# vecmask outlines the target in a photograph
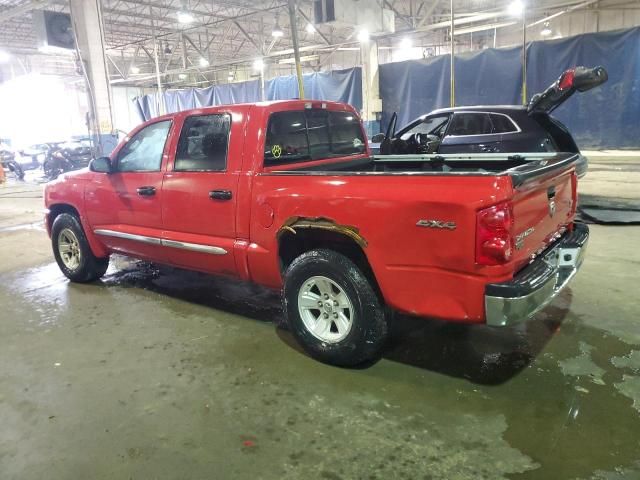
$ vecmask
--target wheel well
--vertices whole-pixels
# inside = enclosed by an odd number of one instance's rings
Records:
[[[306,228],[282,233],[279,238],[279,260],[282,275],[295,258],[308,251],[323,248],[335,251],[345,256],[355,263],[360,270],[369,280],[373,288],[381,299],[383,298],[373,271],[362,247],[353,239],[346,235],[337,232],[320,229]]]
[[[55,218],[61,214],[66,213],[74,215],[80,220],[79,212],[72,206],[67,204],[56,204],[49,207],[48,223],[49,231],[51,231]]]

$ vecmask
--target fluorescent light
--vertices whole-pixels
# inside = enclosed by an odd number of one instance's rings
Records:
[[[503,22],[487,24],[476,26],[469,27],[465,28],[455,28],[454,35],[458,36],[481,31],[492,30],[509,26],[514,25],[519,22],[513,21],[506,21],[508,22]]]
[[[130,69],[130,73],[135,74],[139,74],[140,72],[140,68],[136,66],[131,66]]]
[[[314,61],[319,59],[319,55],[310,55],[306,56],[301,56],[300,58],[300,62],[307,62]],[[292,57],[291,58],[287,58],[279,60],[277,64],[293,64],[295,63],[295,59],[296,58]]]
[[[540,35],[543,36],[548,36],[552,34],[552,30],[551,30],[549,22],[545,22],[544,24],[544,28],[541,30]]]
[[[261,71],[264,67],[264,62],[262,58],[257,58],[253,63],[253,69],[257,71]]]
[[[206,67],[209,66],[209,61],[203,57],[200,57],[199,61],[199,65],[202,67]]]
[[[11,55],[7,52],[3,50],[0,50],[0,63],[4,63],[9,62],[10,58],[11,60]]]
[[[506,11],[510,14],[508,15],[517,16],[521,16],[524,11],[525,7],[525,5],[522,0],[513,0],[509,5]]]
[[[410,38],[406,37],[402,39],[399,44],[399,47],[403,49],[408,49],[412,47],[412,41]]]
[[[177,13],[177,16],[179,23],[186,24],[191,23],[195,20],[194,19],[193,15],[187,11],[183,10],[182,10]]]
[[[363,43],[368,41],[370,37],[367,29],[362,29],[358,32],[357,37],[357,39],[358,41]]]
[[[284,36],[284,33],[282,29],[276,24],[273,29],[271,33],[271,35],[275,38],[280,38]]]
[[[307,23],[306,28],[305,27],[306,32],[310,34],[314,34],[316,31],[316,29],[312,23]]]

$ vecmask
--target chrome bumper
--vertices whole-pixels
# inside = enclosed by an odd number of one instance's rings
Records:
[[[487,285],[485,289],[485,300],[486,324],[493,326],[506,326],[526,320],[550,303],[569,282],[577,272],[583,261],[589,236],[589,228],[583,224],[575,224],[573,231],[566,234],[552,247],[541,255],[531,264],[526,267],[509,282]]]

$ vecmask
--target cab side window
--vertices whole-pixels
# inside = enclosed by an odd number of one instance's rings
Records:
[[[167,138],[171,125],[171,120],[164,120],[147,126],[135,134],[122,149],[118,155],[117,162],[117,171],[122,172],[137,172],[160,171],[162,160],[162,156]]]
[[[447,135],[461,136],[468,135],[484,135],[493,133],[493,127],[488,114],[484,113],[454,113],[449,130],[447,131]]]
[[[179,138],[174,166],[174,171],[226,171],[228,142],[231,121],[230,114],[213,114],[211,115],[200,115],[188,117],[185,121]]]

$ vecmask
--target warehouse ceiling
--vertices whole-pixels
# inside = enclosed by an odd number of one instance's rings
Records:
[[[265,58],[272,75],[291,71],[292,41],[286,0],[249,1],[245,0],[102,0],[106,44],[112,81],[116,83],[143,85],[155,83],[155,52],[157,48],[162,77],[169,83],[205,83],[240,79],[251,75],[251,63],[257,58]],[[43,55],[38,51],[31,10],[40,9],[69,12],[67,0],[0,0],[0,48],[22,57],[24,66],[38,62],[40,66],[73,74],[75,70],[73,55]],[[428,45],[446,44],[450,6],[449,0],[360,0],[382,3],[383,7],[394,11],[396,33],[381,38],[380,45],[391,45],[399,36],[412,32],[413,44]],[[306,70],[336,68],[336,52],[357,51],[357,25],[320,24],[311,29],[312,0],[299,0],[297,18],[300,43]],[[508,13],[509,0],[455,0],[456,17],[464,29],[478,31],[477,37],[490,28],[519,28],[518,23]],[[594,7],[595,0],[542,0],[528,3],[529,24],[541,25],[546,17],[562,12]],[[185,10],[193,16],[190,23],[180,23],[178,14]],[[284,35],[277,37],[271,34],[280,28]]]

